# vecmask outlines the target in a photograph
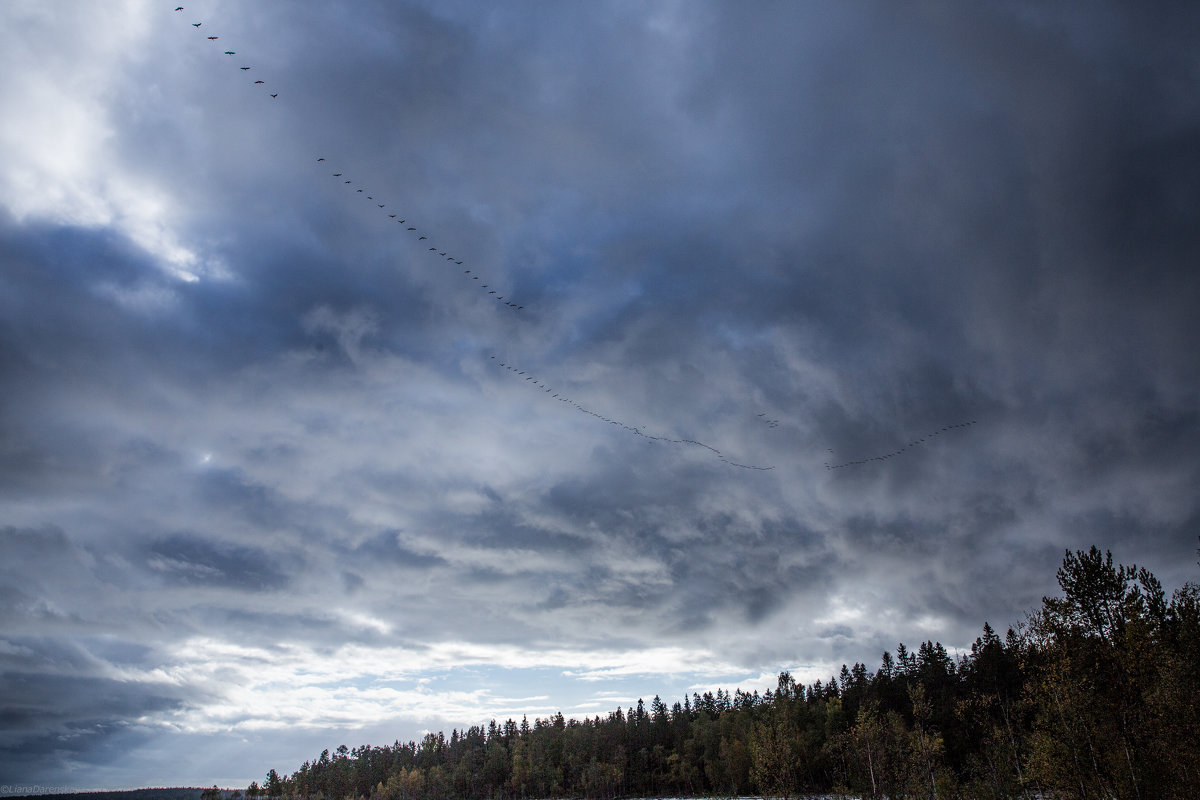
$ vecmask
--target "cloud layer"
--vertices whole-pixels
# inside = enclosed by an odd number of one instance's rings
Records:
[[[626,4],[235,4],[4,4],[0,15],[0,366],[0,782],[83,787],[247,782],[339,743],[381,742],[498,716],[598,712],[662,691],[665,700],[700,686],[765,686],[785,666],[807,681],[926,637],[965,647],[983,624],[1011,625],[1049,592],[1063,550],[1096,544],[1176,585],[1195,576],[1198,472],[1200,131],[1196,13],[1101,6]]]

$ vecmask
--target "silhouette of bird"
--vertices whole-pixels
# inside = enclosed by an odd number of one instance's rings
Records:
[[[175,11],[181,11],[185,8],[181,6],[175,9]]]
[[[228,55],[232,55],[236,54],[235,51],[225,51],[224,54]]]
[[[382,209],[383,208],[386,206],[382,204],[379,204],[378,207]],[[393,215],[392,215],[393,217],[395,216]]]
[[[193,26],[198,28],[199,27],[203,24],[199,22],[195,23],[192,23]]]
[[[342,173],[334,173],[333,176],[336,177],[340,177],[344,174]]]
[[[218,40],[219,37],[215,36],[210,36],[209,35],[208,40],[213,41]]]
[[[389,215],[389,218],[395,219],[398,216],[394,214],[390,214],[392,215]]]
[[[429,251],[436,251],[436,248],[430,246]]]
[[[264,84],[265,82],[262,80],[256,80],[254,83],[254,85]]]
[[[420,239],[418,240],[424,240],[428,237],[422,236],[418,238]]]
[[[270,96],[273,98],[277,98],[278,96],[278,94],[276,93],[272,93]]]
[[[346,184],[351,184],[352,182],[353,181],[347,180],[343,182]]]
[[[407,228],[407,230],[414,231],[416,230],[416,228],[411,226]]]
[[[247,66],[243,66],[239,68],[243,71],[247,71],[251,69],[251,67]]]
[[[326,158],[320,157],[316,160],[319,162],[324,162]]]

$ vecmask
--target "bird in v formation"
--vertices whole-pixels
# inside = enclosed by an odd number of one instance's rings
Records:
[[[761,467],[742,464],[728,460],[716,449],[697,441],[653,436],[643,433],[640,429],[601,416],[559,394],[554,394],[555,398],[571,404],[579,410],[620,426],[635,434],[646,438],[675,443],[697,445],[713,451],[723,461],[733,466],[749,469],[767,470],[775,467]],[[912,447],[924,442],[924,438],[914,441],[895,451],[875,457],[837,464],[826,463],[826,470],[832,470],[884,461],[900,455]],[[504,299],[486,284],[479,284],[480,288],[488,291],[488,296],[494,296],[505,305],[517,311],[524,310],[524,306]],[[937,435],[950,430],[977,424],[974,420],[970,422],[946,426],[930,435]],[[437,253],[458,265],[465,263],[454,256],[447,256],[447,251],[440,251],[435,247],[430,247],[428,251]],[[780,420],[765,419],[765,412],[758,415],[771,429],[780,426]],[[417,232],[417,226],[407,226],[406,231]],[[253,85],[265,85],[265,80],[255,80]],[[207,36],[208,41],[217,41],[219,36]],[[202,26],[202,22],[195,22],[191,25],[198,29]],[[240,66],[240,71],[249,71],[251,66]],[[236,51],[226,50],[224,55],[235,55]],[[274,99],[278,97],[278,92],[272,92],[269,96]],[[325,157],[318,157],[316,162],[326,162]],[[343,172],[336,172],[333,177],[343,177]],[[420,235],[417,241],[426,240],[428,236]],[[387,204],[376,204],[379,209],[384,209]],[[389,219],[396,219],[398,215],[388,214]],[[174,11],[182,11],[185,7],[177,6]],[[345,185],[353,184],[351,180],[344,180]],[[472,270],[466,269],[463,274],[469,275]],[[473,280],[479,280],[478,275],[471,275]],[[360,187],[355,193],[364,193]],[[367,196],[373,201],[374,196]],[[546,392],[552,391],[546,387]]]
[[[543,390],[543,392],[552,394],[552,398],[570,406],[579,412],[596,418],[604,422],[622,429],[633,435],[649,440],[678,445],[690,445],[700,447],[712,452],[721,461],[731,466],[747,470],[764,471],[774,470],[775,466],[762,466],[739,463],[728,458],[718,449],[697,440],[654,435],[645,432],[641,427],[629,425],[619,420],[611,418],[590,409],[560,392],[556,392],[534,376],[491,355],[490,359],[496,361],[498,366],[519,376],[524,376],[525,381]]]
[[[967,428],[977,424],[977,419],[965,422],[946,425],[923,436],[910,441],[896,450],[866,458],[843,462],[837,464],[825,463],[826,470],[836,470],[867,465],[873,463],[881,463],[900,456],[925,443],[932,438],[954,430]],[[830,448],[829,452],[834,453]]]
[[[429,252],[436,252],[439,256],[456,265],[462,265],[465,261],[438,248],[430,248]],[[524,311],[524,305],[503,300],[504,305],[515,311]],[[253,81],[252,86],[265,86],[267,81],[260,79]],[[502,301],[502,297],[492,289],[487,296],[495,296],[498,301]],[[384,210],[388,204],[375,202],[377,209]],[[242,71],[250,71],[252,65],[243,65],[238,68]],[[409,226],[405,229],[414,232],[419,232],[417,226]],[[201,28],[203,21],[190,23],[197,28]],[[428,236],[422,234],[418,237],[418,241],[427,240]],[[225,50],[225,55],[235,55],[237,51]],[[270,98],[278,98],[278,92],[270,92]],[[205,37],[214,42],[220,37],[214,36]],[[343,172],[335,172],[333,177],[343,177]],[[322,156],[317,158],[317,162],[325,162],[326,158]],[[353,181],[349,179],[344,181],[344,185],[352,185]],[[397,219],[398,215],[389,214],[388,219]],[[357,188],[354,193],[365,193],[363,189]],[[377,200],[373,195],[366,195],[373,201]],[[176,11],[183,11],[183,6],[176,7]],[[399,219],[397,223],[402,224],[407,220]]]

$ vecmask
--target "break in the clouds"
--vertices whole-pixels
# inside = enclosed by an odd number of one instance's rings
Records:
[[[986,619],[1003,630],[1050,592],[1062,550],[1097,544],[1177,585],[1194,574],[1200,476],[1200,228],[1200,21],[1192,8],[1114,4],[359,3],[83,2],[14,1],[0,5],[0,784],[59,786],[242,785],[340,744],[380,743],[507,716],[600,713],[661,693],[668,702],[699,687],[762,688],[784,667],[808,682],[907,641],[966,647]]]

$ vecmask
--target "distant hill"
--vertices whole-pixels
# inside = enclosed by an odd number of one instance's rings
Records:
[[[172,787],[170,788],[147,788],[123,791],[104,791],[69,793],[25,795],[8,796],[4,800],[201,800],[201,794],[212,787]],[[240,795],[240,790],[221,790],[223,800],[228,800],[235,791]]]

